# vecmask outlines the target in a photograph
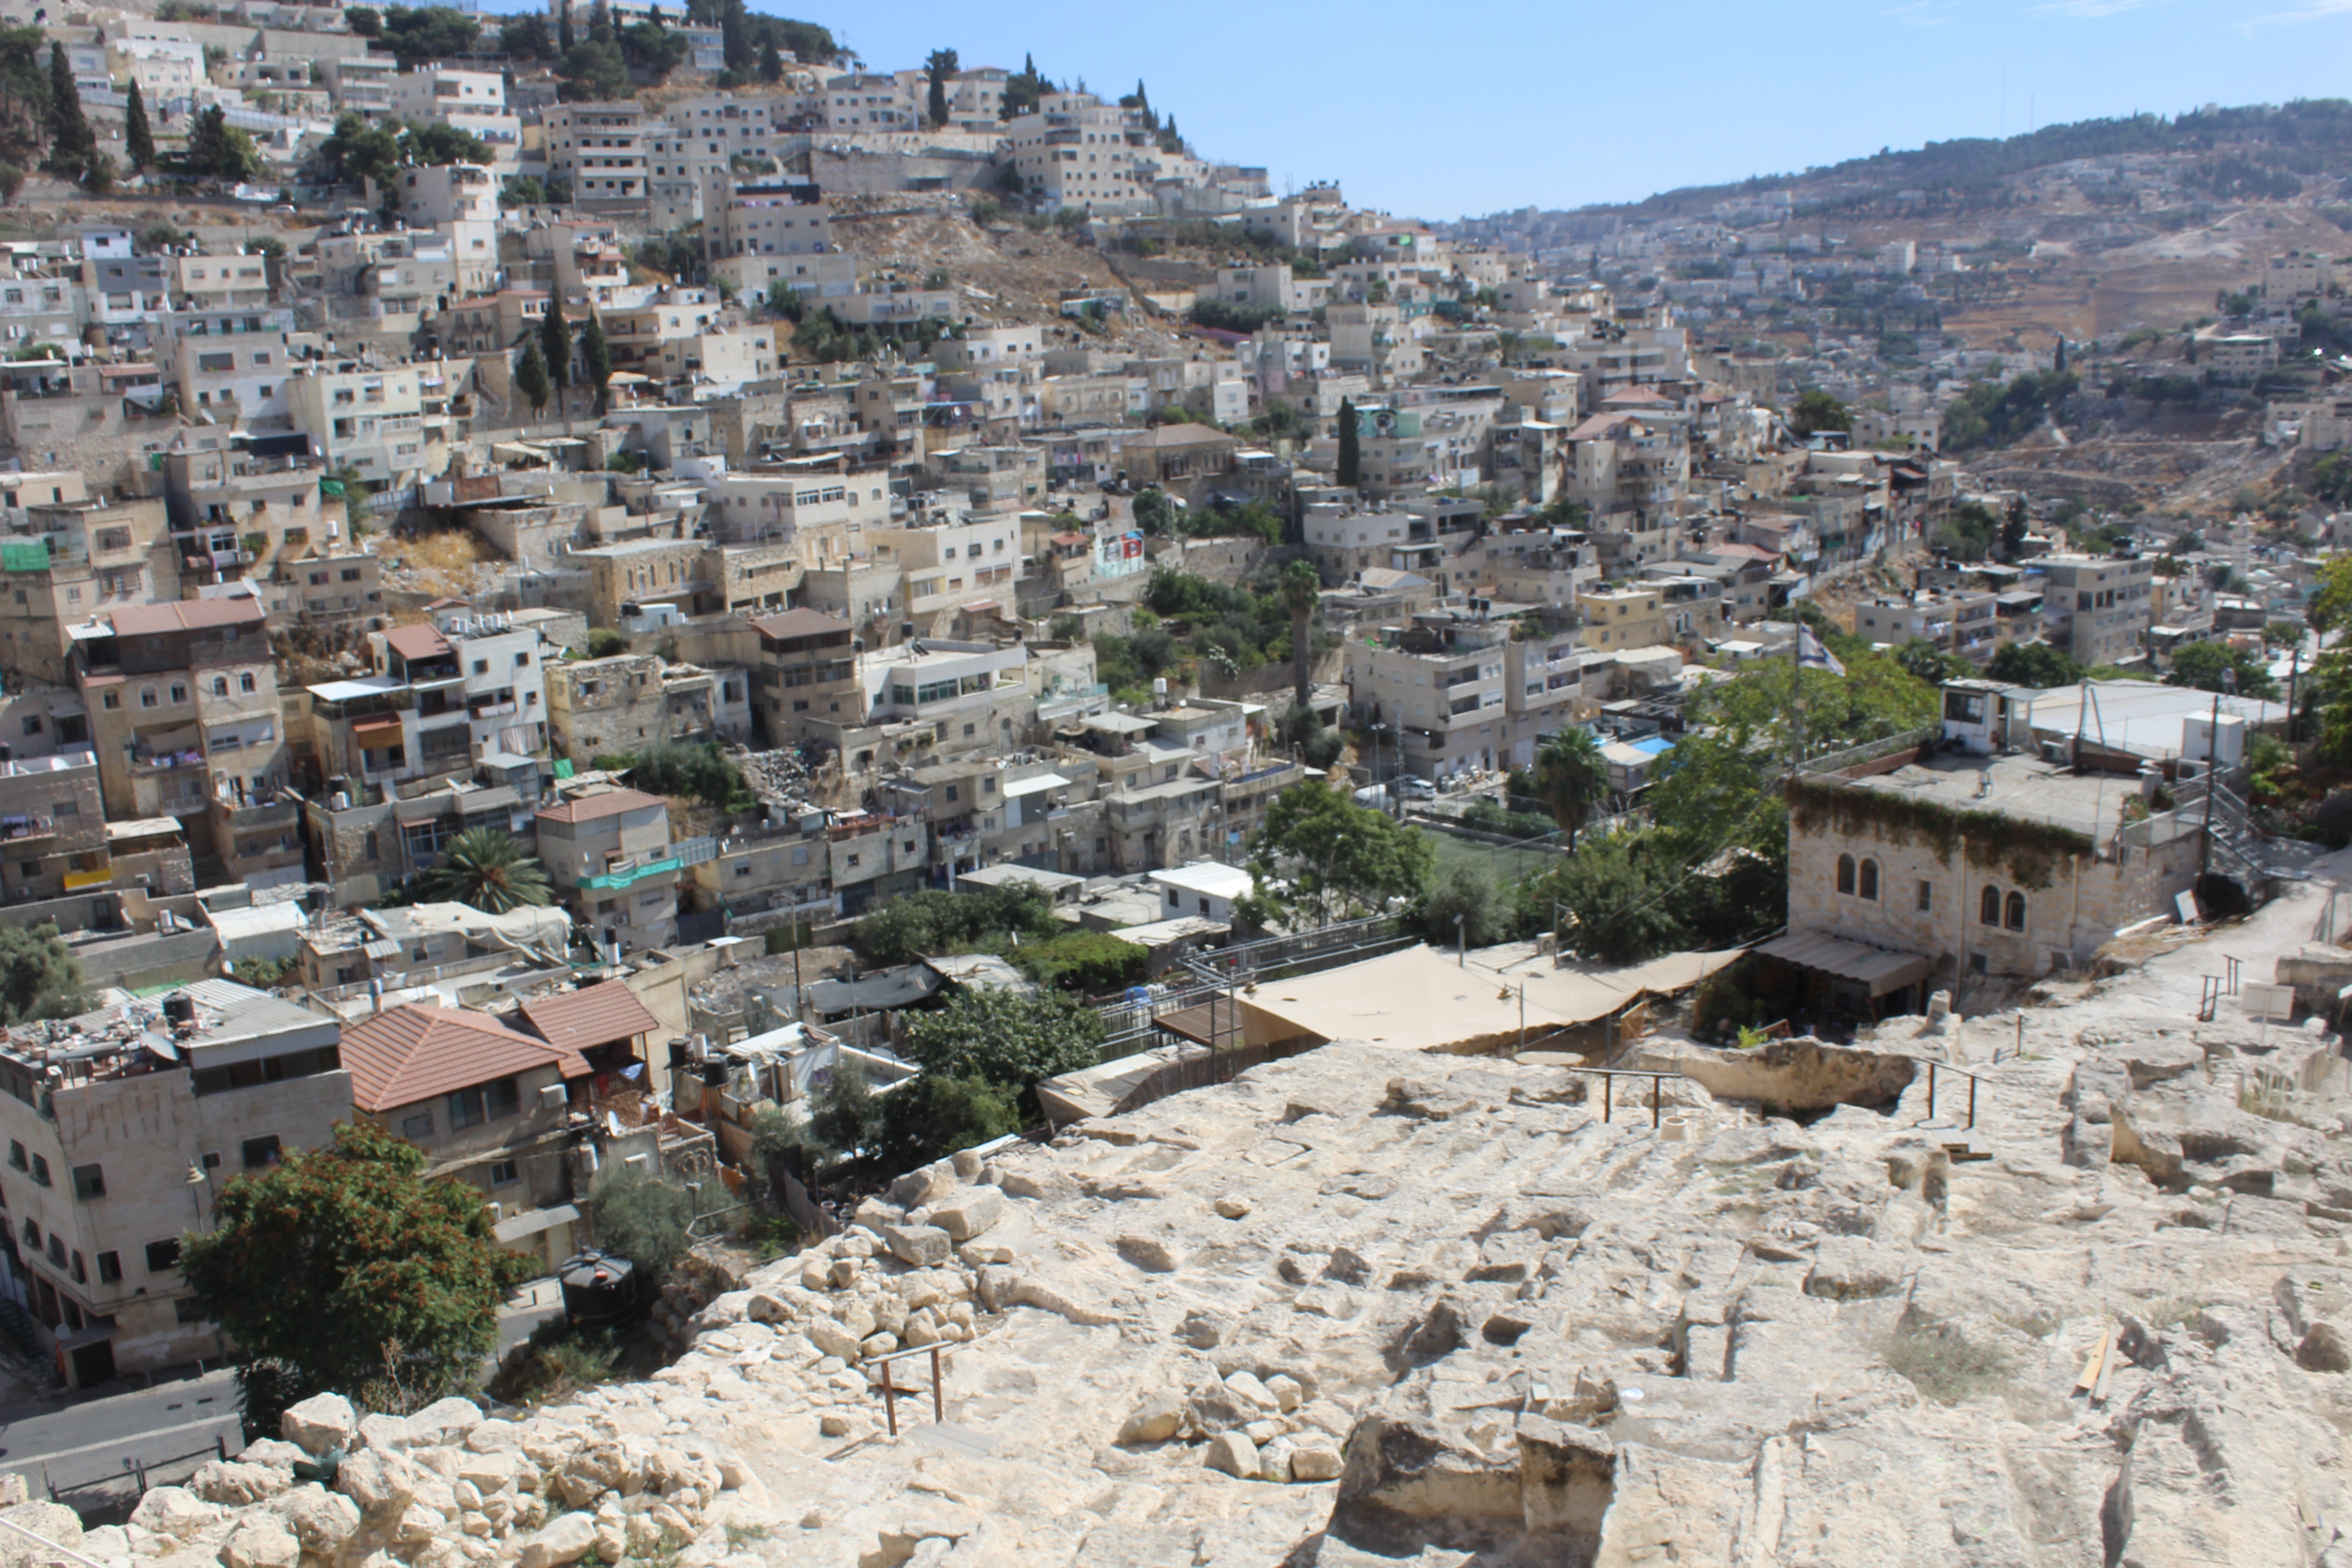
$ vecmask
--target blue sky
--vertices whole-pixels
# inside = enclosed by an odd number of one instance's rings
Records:
[[[2352,88],[2352,0],[1830,0],[1805,6],[1682,1],[1639,5],[1498,3],[1456,5],[1359,0],[1348,6],[1199,0],[1151,6],[1057,0],[849,6],[751,0],[753,7],[824,24],[876,68],[917,65],[931,47],[955,47],[965,64],[1018,68],[1028,51],[1049,77],[1124,93],[1141,76],[1154,102],[1205,156],[1266,166],[1277,188],[1337,178],[1353,203],[1438,220],[1527,205],[1563,207],[1803,167],[1927,141],[2024,132],[2029,123],[2347,94]],[[524,0],[485,0],[493,10],[535,9]]]

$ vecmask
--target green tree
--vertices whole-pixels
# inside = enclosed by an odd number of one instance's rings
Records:
[[[547,906],[551,900],[551,889],[540,861],[525,855],[523,843],[495,826],[463,831],[448,843],[441,860],[416,879],[417,896],[427,900],[455,900],[492,914],[502,914],[518,908]]]
[[[1559,909],[1558,938],[1562,951],[1597,962],[1620,964],[1641,962],[1693,945],[1693,934],[1676,912],[1693,871],[1669,839],[1658,834],[1608,835],[1589,841],[1573,856],[1565,858],[1535,883],[1547,906]]]
[[[769,39],[762,44],[758,75],[763,82],[773,84],[780,81],[783,71],[782,57],[773,39]]]
[[[73,1016],[88,1008],[81,965],[64,941],[54,921],[37,925],[0,925],[0,1023],[11,1024],[41,1018]]]
[[[885,1173],[900,1173],[966,1148],[975,1147],[1020,1131],[1023,1122],[1007,1091],[979,1078],[946,1078],[927,1073],[903,1084],[881,1099],[880,1128],[874,1144],[876,1163]]]
[[[1969,668],[1964,659],[1947,654],[1927,640],[1915,637],[1896,649],[1894,656],[1897,663],[1916,679],[1931,685],[1937,685],[1967,671]]]
[[[629,642],[625,635],[612,627],[598,627],[591,629],[588,641],[588,652],[591,658],[607,658],[628,651]],[[535,352],[535,343],[530,346]]]
[[[748,70],[753,62],[744,0],[720,0],[719,19],[722,34],[723,61],[729,69],[740,72]]]
[[[558,98],[565,101],[604,101],[632,97],[635,89],[628,75],[627,63],[617,45],[592,37],[580,40],[565,49],[557,70],[562,79]]]
[[[552,393],[551,382],[536,336],[527,337],[514,367],[512,383],[514,390],[531,405],[535,416],[542,412]]]
[[[1310,711],[1312,701],[1311,679],[1314,650],[1310,622],[1320,602],[1321,584],[1316,568],[1305,560],[1294,560],[1285,565],[1280,580],[1282,597],[1290,616],[1295,708]]]
[[[2030,534],[2031,521],[2025,499],[2021,495],[2013,498],[2007,511],[2000,534],[2000,554],[2005,561],[2014,562],[2021,558]]]
[[[27,176],[24,169],[14,163],[0,163],[0,204],[14,203]]]
[[[1132,510],[1138,531],[1151,536],[1168,536],[1177,532],[1179,513],[1171,498],[1160,487],[1150,486],[1140,490],[1135,495]]]
[[[1850,432],[1853,423],[1852,410],[1830,394],[1817,386],[1802,391],[1792,408],[1789,421],[1790,432],[1801,439],[1823,431]]]
[[[409,161],[421,165],[436,166],[461,163],[487,166],[493,159],[488,144],[478,135],[445,121],[410,122],[406,127],[401,145]]]
[[[1039,1112],[1034,1087],[1043,1079],[1095,1065],[1103,1032],[1101,1017],[1077,998],[1057,991],[1026,996],[1004,990],[959,990],[942,1010],[905,1015],[905,1053],[936,1079],[977,1079],[1007,1095],[1021,1116],[1034,1119]]]
[[[929,80],[927,109],[929,123],[935,128],[945,127],[950,118],[950,106],[946,84],[960,69],[959,56],[954,49],[935,49],[926,58],[925,68]]]
[[[599,1248],[626,1258],[639,1270],[642,1289],[659,1287],[691,1246],[688,1228],[697,1210],[693,1194],[639,1167],[616,1162],[606,1163],[593,1180],[583,1205]]]
[[[2042,690],[2077,683],[2083,678],[2083,667],[2048,643],[2010,643],[1997,649],[1986,668],[1987,677],[1997,681]]]
[[[1310,778],[1277,795],[1268,805],[1264,824],[1251,841],[1250,867],[1255,877],[1255,892],[1244,901],[1246,917],[1261,926],[1281,918],[1320,925],[1384,911],[1391,900],[1415,901],[1423,896],[1433,871],[1433,853],[1425,836],[1375,811],[1355,806],[1343,794]]]
[[[225,181],[240,181],[261,173],[261,159],[249,133],[226,122],[225,110],[216,104],[199,111],[192,125],[181,164],[193,174]]]
[[[521,59],[546,59],[555,58],[557,51],[550,36],[546,16],[534,12],[503,22],[500,30],[499,47],[500,52]]]
[[[408,71],[420,64],[469,55],[478,48],[480,24],[477,18],[448,6],[405,7],[394,5],[383,10],[380,36],[391,46],[402,70]]]
[[[1361,484],[1360,436],[1357,413],[1350,400],[1344,398],[1337,414],[1337,455],[1335,464],[1335,482],[1345,489],[1358,489]]]
[[[2241,695],[2268,700],[2279,695],[2278,687],[2262,659],[2227,644],[2212,641],[2196,641],[2179,645],[2172,651],[2166,683],[2214,692],[2231,691]]]
[[[1598,738],[1588,729],[1570,725],[1544,739],[1537,756],[1533,778],[1534,791],[1574,849],[1578,834],[1594,805],[1605,799],[1608,792],[1607,764]]]
[[[129,85],[126,106],[126,151],[134,172],[143,174],[155,163],[155,147],[139,82],[134,75]]]
[[[599,317],[592,305],[588,321],[581,339],[581,357],[585,375],[584,385],[593,393],[596,412],[600,416],[605,412],[612,366],[610,351]]]
[[[572,384],[572,338],[560,299],[551,294],[541,320],[540,345],[549,381],[560,405],[562,393]]]
[[[1034,885],[1019,884],[978,891],[920,890],[888,900],[856,921],[850,941],[870,963],[893,967],[924,957],[978,952],[1007,952],[1018,945],[1050,940],[1067,929],[1054,916],[1051,900]]]
[[[1084,995],[1102,995],[1141,982],[1150,959],[1148,949],[1104,931],[1069,931],[1040,942],[1024,942],[1007,955],[1014,967],[1036,984]]]
[[[230,1336],[246,1357],[238,1371],[247,1429],[275,1431],[284,1407],[322,1391],[359,1396],[382,1372],[387,1347],[397,1345],[404,1383],[451,1394],[470,1384],[497,1342],[499,1306],[508,1292],[531,1274],[530,1263],[498,1244],[479,1189],[451,1179],[426,1180],[425,1151],[364,1123],[337,1124],[330,1147],[288,1152],[274,1168],[231,1179],[214,1204],[212,1230],[183,1237],[180,1266],[199,1311]]]
[[[1436,881],[1413,921],[1424,942],[1440,949],[1456,944],[1457,937],[1469,948],[1482,948],[1510,940],[1513,933],[1513,911],[1498,892],[1491,875],[1470,864],[1456,864]]]
[[[78,174],[87,168],[97,150],[96,141],[81,106],[78,88],[61,42],[52,42],[50,58],[50,87],[52,98],[50,112],[51,138],[47,165],[61,174]]]
[[[572,21],[571,0],[562,0],[558,13],[557,32],[558,58],[569,56],[577,40]]]
[[[348,30],[355,37],[373,39],[382,33],[382,15],[375,7],[362,6],[351,6],[346,8],[345,15]]]
[[[389,186],[401,162],[402,151],[399,136],[388,128],[369,125],[357,112],[347,112],[338,118],[330,136],[319,145],[318,155],[321,170],[331,181],[352,184],[371,180],[379,186]]]
[[[883,1098],[874,1095],[862,1068],[852,1060],[838,1058],[829,1081],[812,1097],[805,1124],[806,1140],[821,1153],[835,1161],[877,1146],[883,1126]]]

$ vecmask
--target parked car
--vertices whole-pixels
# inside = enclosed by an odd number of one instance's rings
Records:
[[[1407,800],[1434,800],[1436,794],[1435,786],[1428,780],[1408,775],[1398,778],[1393,784],[1398,798]]]

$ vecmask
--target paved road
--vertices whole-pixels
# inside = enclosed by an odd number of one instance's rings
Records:
[[[212,1447],[217,1438],[233,1454],[243,1447],[234,1374],[217,1370],[195,1378],[79,1403],[20,1405],[0,1416],[0,1470],[26,1474],[37,1497],[48,1480],[62,1487],[124,1472],[127,1460],[151,1464]]]

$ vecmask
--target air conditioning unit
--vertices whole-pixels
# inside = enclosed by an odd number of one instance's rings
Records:
[[[2040,742],[2041,752],[2044,761],[2053,763],[2065,763],[2069,759],[2069,746],[2067,742],[2056,740],[2045,740]]]
[[[560,1083],[543,1086],[539,1092],[542,1110],[562,1110],[569,1101],[565,1087]]]
[[[651,1157],[648,1153],[641,1152],[626,1155],[623,1163],[644,1170],[649,1168]]]

